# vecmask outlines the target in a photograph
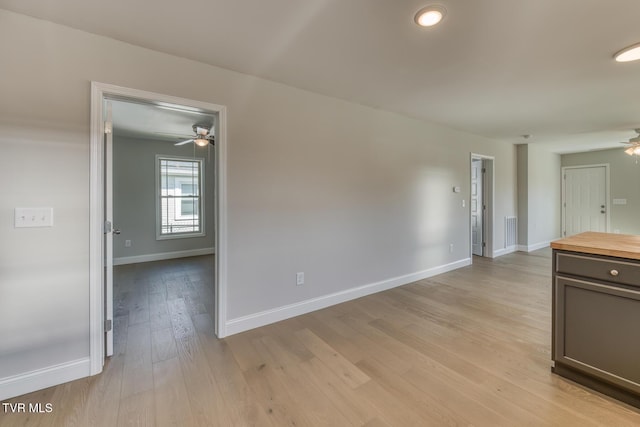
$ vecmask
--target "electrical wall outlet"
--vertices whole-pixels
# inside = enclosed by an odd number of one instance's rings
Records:
[[[304,284],[304,272],[300,272],[296,273],[296,285],[299,286]]]
[[[454,249],[454,245],[452,244],[450,244],[449,247],[449,252],[452,253],[453,253]]]
[[[130,240],[125,240],[125,245],[123,246],[127,247],[127,248],[132,246],[132,241]]]

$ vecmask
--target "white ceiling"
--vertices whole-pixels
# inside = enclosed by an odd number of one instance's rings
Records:
[[[640,126],[640,62],[621,64],[612,61],[613,53],[640,40],[640,0],[434,0],[448,9],[445,20],[436,28],[419,28],[412,22],[415,12],[432,1],[426,0],[189,0],[174,1],[86,0],[0,0],[0,7],[171,54],[262,77],[315,92],[427,120],[483,136],[513,142],[524,142],[520,135],[533,134],[527,142],[546,145],[557,152],[577,151],[612,146],[635,135],[632,129]]]
[[[121,100],[110,100],[112,113],[113,134],[117,136],[175,142],[191,139],[195,134],[193,130],[193,125],[199,125],[206,128],[211,129],[214,122],[214,114],[186,107],[178,108],[139,103]]]

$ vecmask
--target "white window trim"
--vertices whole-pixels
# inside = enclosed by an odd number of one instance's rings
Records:
[[[187,238],[200,237],[206,236],[204,208],[205,210],[205,189],[204,185],[205,181],[204,177],[205,173],[203,158],[185,157],[170,155],[165,155],[157,154],[155,157],[155,191],[156,195],[155,199],[156,215],[156,240],[167,240]],[[162,222],[161,215],[161,207],[160,164],[160,159],[167,160],[188,161],[192,162],[196,161],[199,162],[199,187],[200,191],[199,200],[200,232],[194,232],[167,234],[161,234],[161,226]]]

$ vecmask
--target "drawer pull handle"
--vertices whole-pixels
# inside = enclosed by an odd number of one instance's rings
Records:
[[[614,277],[619,275],[619,272],[616,270],[614,269],[610,271],[611,276],[615,276]]]

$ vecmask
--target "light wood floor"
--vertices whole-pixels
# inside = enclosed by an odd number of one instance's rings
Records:
[[[50,415],[0,414],[0,426],[114,426],[118,425],[227,426],[446,426],[465,425],[488,426],[640,426],[640,411],[585,389],[550,373],[550,253],[548,249],[529,254],[515,253],[493,260],[476,258],[472,266],[221,340],[213,338],[211,317],[206,308],[212,305],[210,256],[167,263],[149,263],[119,268],[116,298],[115,352],[103,374],[16,398],[9,401],[52,403],[55,409]]]

